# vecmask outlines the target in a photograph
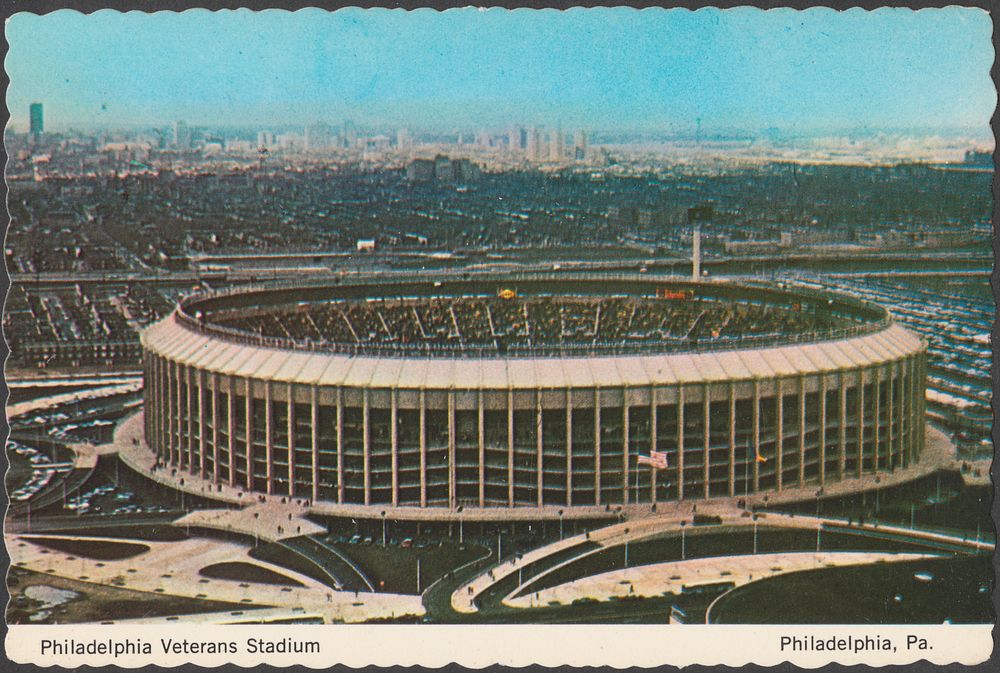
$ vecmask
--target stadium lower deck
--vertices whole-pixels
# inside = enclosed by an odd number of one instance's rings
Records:
[[[710,340],[733,341],[749,336],[760,337],[817,332],[844,326],[848,319],[815,311],[802,311],[793,306],[787,307],[713,300],[628,297],[543,296],[539,297],[449,297],[410,299],[404,298],[361,301],[333,301],[266,310],[212,316],[213,323],[255,335],[321,343],[376,344],[457,344],[502,350],[509,346],[569,344],[689,342]]]

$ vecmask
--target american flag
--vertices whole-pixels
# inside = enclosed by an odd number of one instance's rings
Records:
[[[647,465],[656,469],[668,469],[667,453],[659,451],[651,451],[649,456],[639,456],[638,461],[639,464]]]

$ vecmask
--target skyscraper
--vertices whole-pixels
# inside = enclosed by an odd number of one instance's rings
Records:
[[[191,148],[192,141],[192,137],[190,129],[184,121],[180,120],[175,122],[174,129],[174,146],[178,149],[186,150]]]
[[[541,151],[541,133],[538,127],[532,127],[527,135],[526,144],[526,150],[529,160],[533,161],[537,161],[540,159]]]
[[[43,103],[38,102],[30,104],[30,134],[37,139],[43,134],[44,130]]]
[[[574,158],[579,161],[585,160],[587,153],[587,133],[583,130],[578,130],[575,135],[574,140]]]
[[[555,132],[550,135],[549,152],[549,160],[555,162],[561,161],[563,159],[564,149],[564,138],[561,126],[561,124]]]
[[[330,126],[326,123],[318,122],[305,127],[305,149],[309,151],[314,151],[327,149],[331,145],[332,134]]]

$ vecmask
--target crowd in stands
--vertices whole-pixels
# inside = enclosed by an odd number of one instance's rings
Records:
[[[776,336],[827,329],[832,326],[830,319],[784,307],[697,300],[672,300],[641,298],[546,297],[512,298],[475,298],[395,299],[325,303],[301,306],[295,309],[221,318],[212,322],[261,336],[280,337],[315,343],[430,345],[445,344],[485,348],[524,347],[569,344],[650,343],[737,339],[748,336]]]

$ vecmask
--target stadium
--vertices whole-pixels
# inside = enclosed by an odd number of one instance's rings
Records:
[[[925,442],[924,411],[926,344],[896,323],[885,309],[849,296],[775,285],[685,281],[647,275],[536,274],[360,278],[234,290],[189,297],[142,335],[145,395],[144,434],[158,465],[246,492],[295,498],[377,518],[389,506],[398,518],[408,511],[500,516],[533,508],[540,519],[622,505],[755,496],[854,483],[906,468],[918,459]]]

